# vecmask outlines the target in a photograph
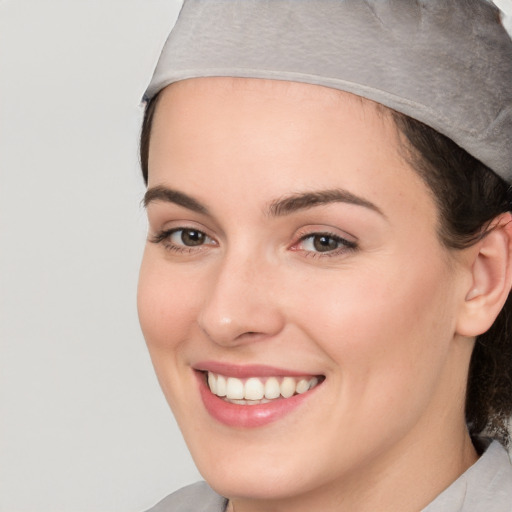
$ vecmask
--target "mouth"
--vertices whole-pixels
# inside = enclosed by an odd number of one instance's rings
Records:
[[[302,376],[298,377],[292,376],[250,377],[244,379],[235,377],[227,376],[208,371],[204,372],[209,391],[226,402],[238,405],[252,405],[268,404],[278,400],[288,399],[296,395],[303,394],[313,389],[325,379],[322,375],[316,376]]]
[[[206,410],[212,418],[227,426],[237,428],[248,428],[261,427],[278,420],[290,414],[298,408],[311,396],[316,394],[321,385],[326,380],[324,375],[302,374],[261,366],[240,367],[213,363],[209,363],[201,368],[196,367],[195,372],[198,379],[200,395]]]

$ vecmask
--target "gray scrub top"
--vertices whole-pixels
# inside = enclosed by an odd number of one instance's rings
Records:
[[[497,441],[493,441],[476,463],[472,466],[421,512],[512,512],[512,463],[506,450]],[[227,500],[217,494],[204,482],[199,482],[183,488],[170,495],[152,508],[146,512],[224,512],[227,505]]]

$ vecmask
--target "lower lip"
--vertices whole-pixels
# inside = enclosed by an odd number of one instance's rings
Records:
[[[276,399],[269,403],[254,405],[240,405],[227,402],[211,392],[205,381],[204,373],[198,372],[200,394],[204,405],[208,413],[215,419],[221,423],[231,427],[247,428],[251,428],[263,426],[273,422],[292,412],[298,407],[316,390],[318,386],[313,389],[302,394],[295,395],[289,398]]]

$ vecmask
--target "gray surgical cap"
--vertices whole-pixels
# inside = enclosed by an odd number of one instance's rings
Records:
[[[375,101],[422,122],[448,137],[508,181],[512,178],[512,41],[500,22],[499,10],[487,0],[185,0],[177,22],[166,42],[146,95],[147,100],[173,82],[190,78],[220,76],[262,78],[310,83],[346,91]]]

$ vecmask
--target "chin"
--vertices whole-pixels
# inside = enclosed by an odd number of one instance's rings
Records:
[[[233,432],[227,439],[223,436],[215,437],[215,428],[209,432],[210,443],[199,440],[186,439],[193,458],[200,473],[210,486],[219,494],[228,498],[237,498],[276,501],[285,500],[305,494],[323,486],[333,479],[333,474],[340,472],[333,469],[331,464],[322,464],[327,454],[311,446],[305,451],[296,448],[305,445],[304,439],[294,439],[293,435],[286,439],[286,431],[268,428],[268,436],[253,434],[253,440],[248,432]],[[331,448],[328,453],[333,453]]]
[[[277,501],[300,495],[315,487],[313,483],[304,481],[304,475],[309,472],[302,467],[290,468],[286,466],[281,468],[271,467],[268,462],[260,464],[243,464],[239,466],[232,466],[228,464],[220,464],[215,468],[211,468],[201,471],[201,473],[210,486],[220,495],[230,498],[239,498],[266,501]]]

